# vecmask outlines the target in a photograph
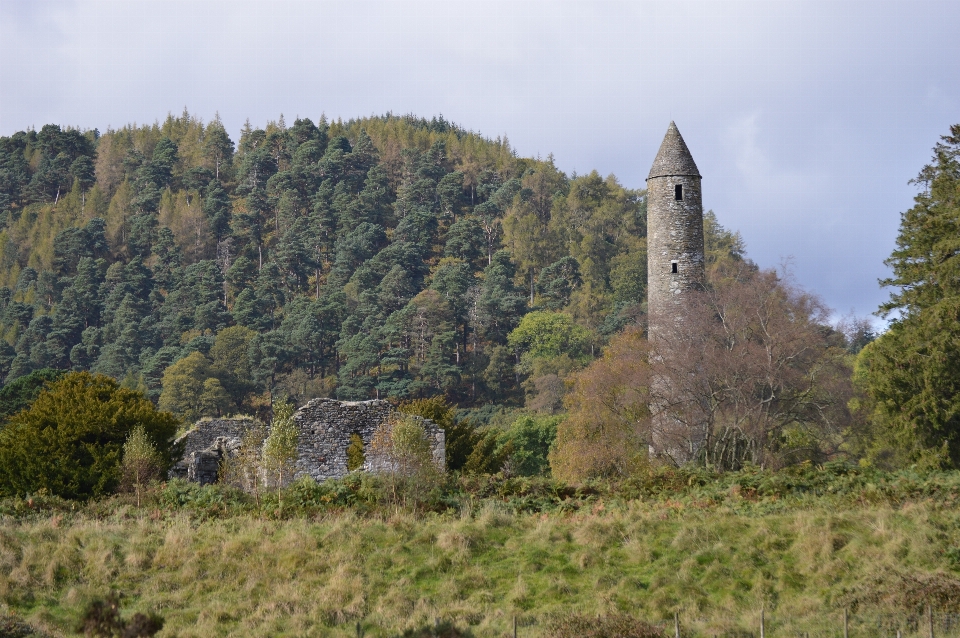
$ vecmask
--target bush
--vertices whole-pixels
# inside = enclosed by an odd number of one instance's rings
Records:
[[[401,414],[380,425],[375,432],[370,447],[369,467],[380,475],[385,489],[385,495],[392,502],[406,506],[421,507],[435,499],[442,486],[443,470],[434,457],[430,440],[422,420],[414,416]]]
[[[512,472],[521,476],[534,476],[546,474],[550,470],[548,455],[556,440],[558,424],[563,421],[563,416],[523,415],[512,423],[502,436],[503,445],[510,444],[512,451],[508,460]]]
[[[114,593],[110,593],[105,600],[98,600],[92,601],[86,610],[77,631],[82,632],[87,636],[110,638],[116,637],[125,638],[148,638],[155,635],[163,628],[164,622],[160,616],[152,613],[148,615],[139,613],[134,614],[129,620],[124,621],[120,615],[120,597]]]
[[[445,432],[445,450],[446,470],[451,471],[457,471],[463,468],[475,447],[481,438],[472,422],[467,419],[457,419],[457,411],[456,407],[448,403],[445,397],[440,396],[424,399],[418,399],[401,403],[397,409],[403,413],[419,416],[432,421]]]
[[[179,479],[173,479],[162,485],[155,495],[160,507],[178,511],[184,511],[201,520],[219,518],[231,515],[239,515],[253,510],[247,496],[240,490],[231,486],[222,484],[204,485]]]
[[[73,499],[97,497],[114,491],[121,477],[121,460],[123,447],[134,427],[141,425],[158,453],[162,471],[169,469],[174,457],[173,442],[178,424],[172,415],[159,412],[142,393],[120,387],[113,378],[75,371],[66,375],[42,391],[29,408],[13,416],[6,427],[0,430],[0,496],[26,495],[45,488],[50,494]]]
[[[461,469],[465,474],[494,474],[500,472],[510,475],[529,476],[536,476],[548,474],[550,469],[548,457],[556,439],[558,424],[563,421],[563,416],[536,415],[523,414],[505,428],[490,426],[474,435],[475,442]]]

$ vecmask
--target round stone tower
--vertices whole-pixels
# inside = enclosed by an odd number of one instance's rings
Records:
[[[703,213],[701,197],[701,177],[692,156],[674,122],[671,122],[647,178],[648,328],[650,339],[656,338],[658,329],[665,321],[681,320],[683,313],[683,292],[699,287],[704,282],[704,258]]]

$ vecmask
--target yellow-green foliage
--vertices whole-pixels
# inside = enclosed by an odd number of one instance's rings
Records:
[[[732,497],[722,506],[694,500],[606,505],[601,502],[578,514],[511,514],[492,502],[448,515],[397,514],[383,518],[361,518],[349,511],[313,520],[267,521],[244,515],[197,523],[181,513],[142,518],[117,501],[110,515],[71,514],[0,521],[0,600],[37,623],[70,628],[87,602],[113,588],[131,594],[126,613],[159,611],[167,622],[162,636],[288,635],[353,637],[359,620],[370,636],[389,636],[442,618],[470,628],[478,636],[503,636],[517,615],[523,636],[541,636],[551,613],[575,611],[592,616],[626,612],[651,621],[669,620],[679,608],[687,635],[712,636],[756,629],[761,606],[766,610],[768,636],[836,635],[843,607],[854,609],[854,636],[879,635],[860,625],[879,614],[913,614],[924,591],[942,612],[960,611],[960,600],[941,596],[960,590],[960,581],[945,558],[960,544],[960,512],[931,502],[837,508],[828,503],[771,509]]]
[[[517,158],[507,139],[498,137],[494,140],[485,139],[476,133],[461,131],[460,135],[452,128],[442,132],[422,127],[413,118],[391,117],[371,117],[331,123],[328,135],[330,139],[341,134],[355,141],[359,136],[360,130],[364,129],[380,152],[381,157],[391,170],[398,171],[401,167],[400,151],[411,146],[425,152],[437,141],[444,141],[447,156],[456,169],[464,173],[464,184],[468,188],[477,184],[477,178],[484,168],[492,167],[502,174],[513,171],[519,164],[535,164],[535,161]]]
[[[162,381],[162,390],[159,400],[160,409],[176,414],[186,423],[193,423],[203,416],[218,416],[229,408],[231,401],[230,396],[214,373],[209,359],[200,352],[195,351],[164,369]]]
[[[274,402],[273,407],[273,417],[269,433],[264,442],[262,454],[262,466],[279,490],[292,477],[297,456],[298,429],[294,419],[295,404],[285,399]]]

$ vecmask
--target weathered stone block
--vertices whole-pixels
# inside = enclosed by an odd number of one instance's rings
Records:
[[[376,400],[357,402],[345,402],[322,398],[310,401],[293,415],[298,431],[298,455],[295,465],[294,478],[309,476],[319,481],[347,475],[347,451],[352,433],[361,437],[367,457],[363,470],[375,471],[378,464],[370,459],[369,447],[378,428],[394,415],[393,407],[386,401]],[[171,475],[206,484],[215,482],[220,463],[225,456],[234,453],[239,448],[242,436],[255,421],[247,418],[202,420],[179,440],[185,443],[184,457],[171,471]],[[435,462],[442,468],[445,463],[445,432],[430,420],[411,417],[422,421],[431,445]]]

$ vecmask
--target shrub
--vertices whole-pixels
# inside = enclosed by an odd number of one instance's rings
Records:
[[[510,444],[512,449],[508,459],[512,473],[522,476],[535,476],[545,474],[550,470],[548,455],[556,439],[558,424],[563,421],[563,416],[525,415],[520,417],[503,433],[501,445]]]
[[[370,467],[383,477],[385,487],[392,501],[421,506],[427,499],[430,493],[440,486],[442,468],[438,466],[422,420],[414,416],[399,415],[378,427],[371,442]]]
[[[238,488],[249,494],[253,495],[259,508],[260,502],[262,478],[262,456],[264,444],[267,434],[265,425],[258,420],[252,420],[241,436],[240,446],[234,455],[228,455],[221,461],[220,478],[222,483]]]
[[[45,488],[50,494],[80,500],[113,492],[120,480],[122,448],[133,428],[140,424],[159,454],[161,471],[170,468],[174,456],[173,441],[177,426],[176,419],[170,414],[158,412],[151,402],[141,393],[123,388],[112,378],[83,372],[68,374],[42,391],[30,408],[14,415],[0,433],[0,496],[25,495]]]
[[[364,450],[364,444],[361,436],[357,433],[351,433],[349,438],[350,443],[346,450],[347,462],[347,470],[351,472],[362,469],[366,460]]]
[[[0,612],[0,638],[43,638],[50,635],[41,631],[29,624],[19,617],[9,612]]]
[[[501,471],[513,451],[512,442],[508,441],[505,445],[499,445],[500,430],[490,428],[486,430],[479,435],[478,439],[462,469],[465,474],[494,474]]]
[[[148,615],[140,613],[134,614],[129,620],[125,621],[120,617],[120,597],[114,593],[110,593],[105,600],[95,600],[90,603],[81,620],[78,632],[82,632],[87,636],[110,638],[116,637],[125,638],[148,638],[155,635],[163,628],[164,622],[160,616],[152,613]]]
[[[402,413],[420,416],[432,421],[445,432],[445,450],[446,470],[451,471],[461,470],[464,466],[481,437],[471,421],[467,419],[456,420],[457,411],[456,407],[448,403],[445,397],[439,396],[425,399],[418,399],[407,402],[401,403],[398,409]]]

